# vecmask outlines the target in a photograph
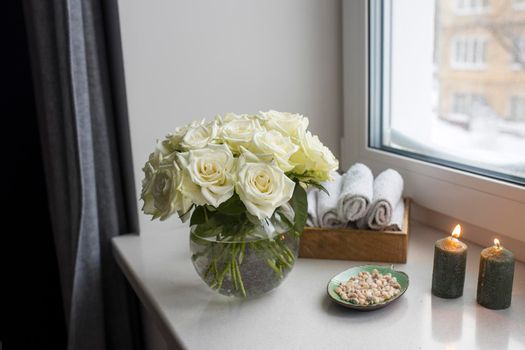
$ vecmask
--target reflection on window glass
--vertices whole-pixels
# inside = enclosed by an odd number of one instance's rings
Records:
[[[385,72],[382,84],[383,92],[383,122],[381,146],[464,165],[479,172],[508,178],[522,183],[525,179],[525,0],[395,0],[385,4],[383,16],[383,59]]]

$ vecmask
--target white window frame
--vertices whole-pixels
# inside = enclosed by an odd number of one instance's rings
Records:
[[[341,166],[343,170],[356,162],[363,162],[370,166],[375,174],[382,170],[390,167],[399,171],[405,179],[405,195],[410,196],[419,205],[459,220],[520,241],[525,243],[525,231],[523,227],[523,216],[525,212],[525,187],[426,162],[368,147],[368,1],[344,0],[343,5],[343,90],[344,109],[343,136],[341,144]]]

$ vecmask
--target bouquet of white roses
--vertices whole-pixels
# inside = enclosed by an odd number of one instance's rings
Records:
[[[300,234],[304,228],[307,212],[306,194],[304,189],[306,185],[320,186],[320,182],[329,180],[331,172],[338,168],[338,162],[328,148],[323,145],[317,137],[307,130],[309,119],[298,114],[268,111],[253,115],[237,115],[232,113],[216,117],[211,121],[194,122],[178,128],[164,139],[157,142],[156,148],[143,168],[145,174],[141,196],[144,203],[143,212],[163,221],[175,213],[185,222],[189,217],[193,231],[200,237],[213,237],[219,240],[231,239],[240,242],[245,236],[255,234],[259,222],[270,237],[281,221],[288,225],[287,229]],[[211,261],[207,273],[214,275],[213,280],[219,289],[227,272],[213,271]],[[233,284],[240,290],[242,279],[231,266],[227,266]],[[244,252],[237,246],[235,259],[239,265]],[[279,273],[279,261],[269,262]],[[272,221],[278,215],[279,222]]]

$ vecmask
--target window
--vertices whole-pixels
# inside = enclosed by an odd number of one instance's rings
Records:
[[[525,36],[518,37],[513,37],[511,40],[511,45],[509,49],[511,54],[512,64],[515,69],[525,69]]]
[[[510,107],[509,120],[514,121],[522,122],[524,123],[522,127],[522,132],[525,136],[525,96],[512,96],[510,100]]]
[[[483,95],[478,94],[460,93],[453,93],[451,112],[453,114],[457,114],[466,116],[470,118],[477,115],[482,112],[482,109],[486,107],[486,101]]]
[[[513,8],[517,10],[525,10],[525,0],[513,0]]]
[[[409,0],[386,1],[376,19],[383,22],[379,40],[371,47],[370,56],[377,56],[374,62],[383,62],[370,72],[377,75],[371,92],[381,96],[370,107],[371,126],[376,132],[371,131],[370,146],[427,161],[525,185],[525,130],[516,130],[515,117],[521,113],[521,100],[510,98],[520,91],[525,91],[525,75],[514,73],[503,64],[509,53],[504,45],[500,45],[500,33],[495,31],[503,20],[510,24],[505,27],[511,36],[525,28],[525,12],[519,26],[514,19],[503,12],[481,21],[474,17],[469,19],[452,16],[444,1],[433,2],[429,0],[425,1],[427,8],[417,10]],[[487,45],[499,46],[493,50],[500,55],[501,65],[488,65],[484,70],[471,72],[468,68],[481,67],[485,62]],[[453,68],[449,69],[446,58],[449,47],[453,48]],[[417,49],[418,55],[410,57],[406,54]],[[511,114],[508,118],[508,101],[511,101]],[[413,24],[407,28],[408,21]]]
[[[455,0],[455,13],[459,15],[477,14],[487,12],[489,8],[489,0]]]
[[[524,32],[522,15],[525,11],[514,12],[511,1],[502,2],[497,11],[491,11],[483,16],[464,16],[459,18],[463,24],[458,24],[453,0],[445,1],[419,0],[343,1],[343,90],[344,114],[341,165],[343,169],[356,162],[367,163],[375,173],[392,166],[405,177],[405,195],[410,196],[418,205],[525,243],[525,233],[519,213],[525,212],[524,160],[525,136],[520,133],[522,122],[510,121],[511,107],[511,96],[523,96],[525,75],[509,68],[510,56],[507,43],[510,37]],[[484,70],[459,70],[451,68],[452,40],[465,37],[481,37],[485,39],[485,62],[489,63]],[[446,230],[440,216],[425,212],[419,219]],[[459,111],[470,111],[471,116],[454,119],[454,108]],[[486,244],[476,233],[468,238],[481,244]]]
[[[486,42],[484,38],[474,37],[462,37],[452,40],[452,67],[458,69],[482,69],[485,67],[486,59]]]
[[[465,114],[467,114],[467,95],[459,93],[455,93],[453,96],[453,102],[452,113]]]

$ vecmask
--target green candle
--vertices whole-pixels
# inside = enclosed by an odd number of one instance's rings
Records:
[[[494,246],[487,248],[481,251],[477,293],[477,302],[484,307],[491,309],[504,309],[509,307],[511,303],[515,259],[512,252],[506,249],[501,246],[498,239],[494,239]]]
[[[437,241],[436,240],[434,252],[434,260],[432,280],[432,294],[442,298],[456,298],[462,296],[465,277],[467,250],[467,245],[458,239],[461,231],[461,226],[457,225],[454,229],[451,236]]]

